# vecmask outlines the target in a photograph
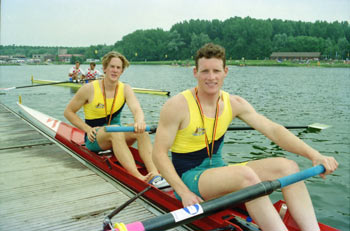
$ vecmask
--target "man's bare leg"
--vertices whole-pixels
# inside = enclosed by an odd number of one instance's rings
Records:
[[[261,181],[254,171],[247,166],[229,166],[225,167],[217,168],[207,170],[200,176],[199,183],[199,189],[201,194],[205,200],[212,199],[231,192],[237,191],[246,187],[260,183]],[[262,230],[275,231],[283,231],[287,230],[274,206],[273,205],[268,196],[264,196],[245,203],[245,204],[249,214]]]
[[[124,133],[107,133],[102,129],[100,129],[97,134],[97,139],[100,147],[104,150],[106,150],[112,148],[114,153],[114,154],[122,166],[129,172],[136,177],[144,181],[149,181],[151,174],[146,174],[148,175],[144,176],[138,171],[135,161],[131,152],[126,142],[126,139]]]
[[[304,182],[298,182],[282,189],[282,192],[290,213],[298,225],[301,230],[319,230],[319,228],[317,220],[312,203],[309,193]],[[267,180],[274,180],[278,178],[298,172],[299,172],[299,167],[294,161],[283,158],[271,158],[255,161],[249,162],[247,165],[253,169],[261,179],[262,181]]]

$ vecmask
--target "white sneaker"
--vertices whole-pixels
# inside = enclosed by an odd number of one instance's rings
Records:
[[[161,188],[165,188],[170,186],[168,182],[162,177],[159,175],[158,175],[154,177],[149,181],[149,183],[158,188],[161,189]]]

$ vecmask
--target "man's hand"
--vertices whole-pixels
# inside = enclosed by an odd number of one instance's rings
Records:
[[[88,139],[92,142],[94,142],[96,138],[97,130],[99,127],[92,127],[92,129],[91,127],[87,133]]]
[[[134,126],[133,124],[135,131],[135,133],[141,133],[145,132],[146,127],[146,123],[143,121],[136,122],[135,120]]]
[[[203,202],[203,200],[198,196],[192,192],[189,192],[181,196],[183,206],[185,207],[193,205],[199,203]]]
[[[339,164],[338,163],[334,157],[330,156],[326,156],[319,154],[321,155],[312,160],[313,166],[319,165],[320,164],[324,166],[326,170],[325,173],[320,174],[321,177],[325,179],[325,176],[332,173],[337,169]]]

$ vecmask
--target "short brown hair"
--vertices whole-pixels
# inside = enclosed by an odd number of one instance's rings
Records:
[[[102,62],[103,68],[106,69],[112,58],[118,58],[122,61],[123,65],[122,64],[123,70],[129,66],[130,65],[128,60],[123,55],[118,52],[114,51],[112,51],[108,53],[103,57]]]
[[[226,65],[225,49],[219,45],[218,45],[211,43],[207,43],[198,50],[196,54],[195,61],[196,68],[198,69],[198,60],[203,57],[208,59],[213,58],[221,59],[223,62],[223,67],[227,66]]]

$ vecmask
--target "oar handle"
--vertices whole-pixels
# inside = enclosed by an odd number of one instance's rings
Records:
[[[135,132],[135,128],[132,126],[106,126],[105,129],[106,132]],[[151,131],[151,132],[155,129],[150,127],[151,126],[146,126],[145,132],[146,131]]]
[[[299,172],[294,174],[290,175],[277,179],[280,183],[282,188],[295,183],[306,179],[320,174],[326,171],[323,165],[318,165],[313,167]]]

